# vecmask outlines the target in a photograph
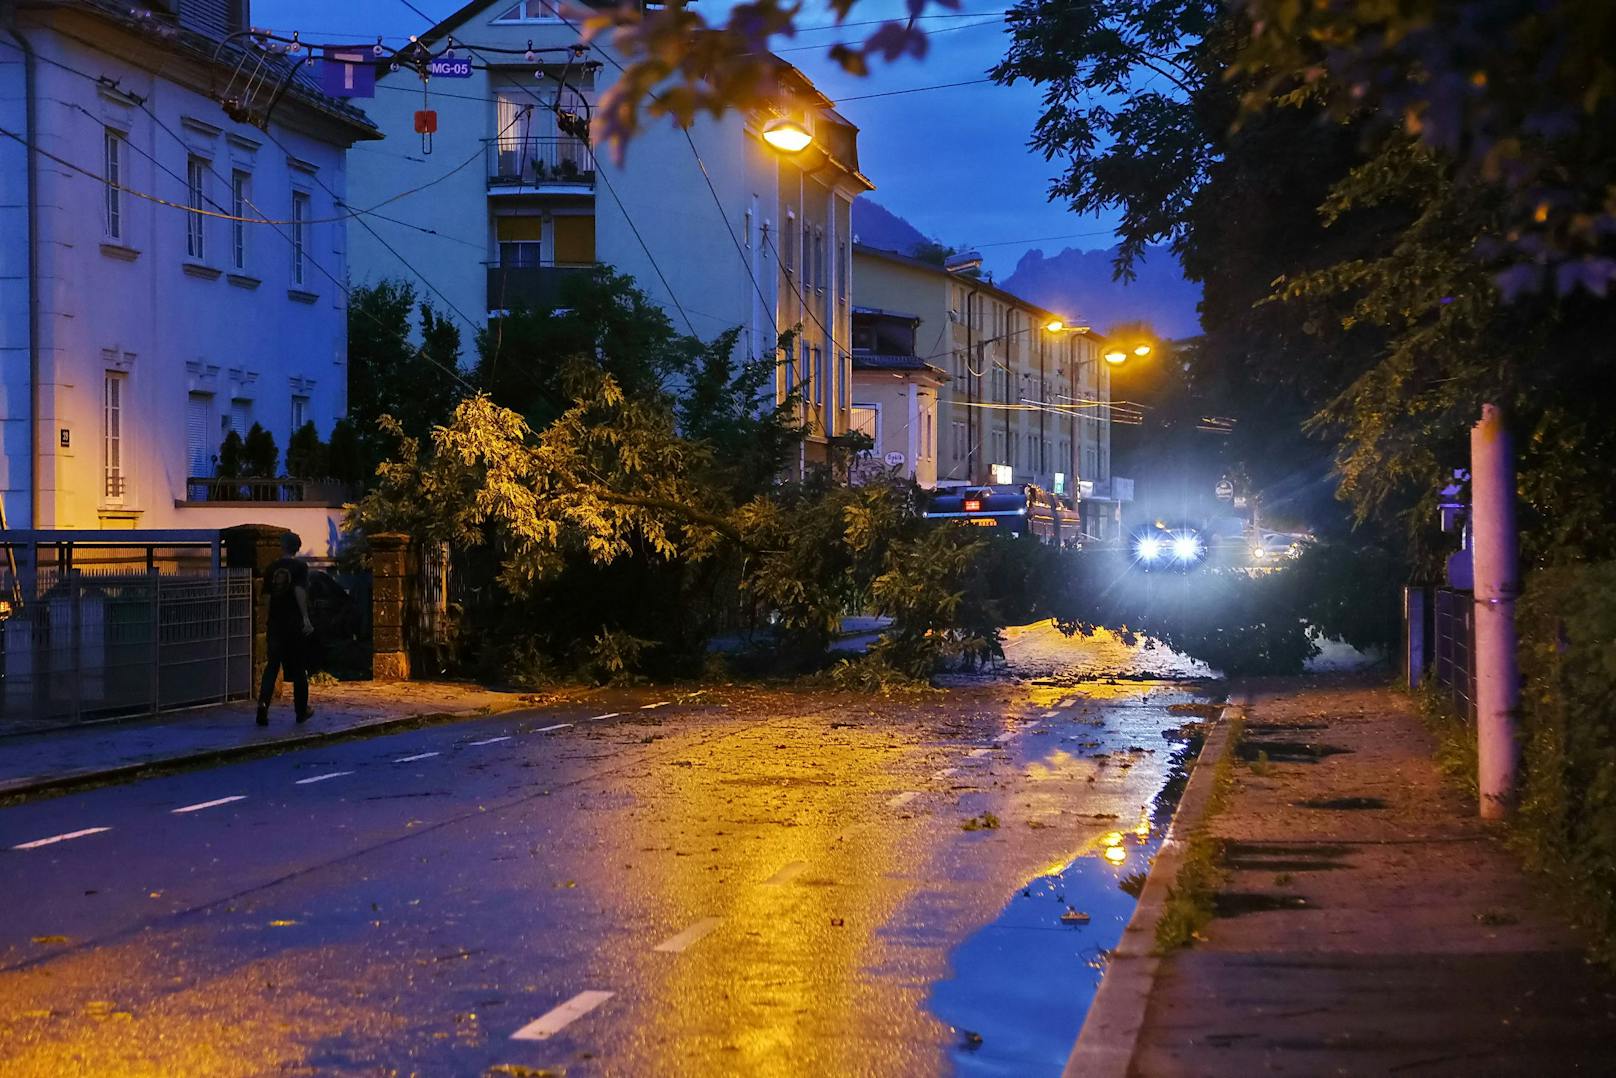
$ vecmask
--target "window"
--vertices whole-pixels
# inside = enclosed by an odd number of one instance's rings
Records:
[[[953,457],[958,461],[963,461],[966,457],[966,424],[962,421],[956,421],[951,424],[953,447]]]
[[[498,246],[499,264],[502,268],[534,268],[541,265],[541,252],[542,218],[538,216],[500,216],[495,221],[496,238]]]
[[[843,241],[839,245],[838,254],[837,295],[842,304],[845,305],[848,292],[848,282],[850,274],[850,267],[847,256],[847,243]]]
[[[802,265],[801,278],[804,291],[814,286],[813,276],[812,249],[812,228],[805,220],[802,227],[802,241],[799,253]]]
[[[204,219],[201,212],[204,208],[207,162],[195,156],[187,158],[187,206],[190,211],[186,216],[186,249],[189,258],[200,261],[205,257]]]
[[[232,263],[237,270],[245,270],[247,263],[247,235],[245,218],[251,201],[250,188],[250,177],[248,173],[238,170],[232,172],[231,214],[234,219],[231,223]]]
[[[104,223],[106,235],[113,240],[123,239],[122,220],[123,212],[122,171],[124,135],[111,127],[104,129],[104,149],[103,172],[106,182],[105,218]]]
[[[875,404],[854,404],[851,410],[850,431],[870,438],[872,444],[871,453],[878,452],[880,446],[879,427],[879,406]]]
[[[788,277],[794,273],[795,262],[794,249],[796,231],[794,220],[794,214],[788,209],[786,222],[782,228],[781,233],[784,249],[779,252],[781,265]]]
[[[802,389],[802,403],[805,414],[811,403],[814,390],[814,384],[811,349],[806,341],[799,341],[799,359],[801,370],[800,375],[804,383]]]
[[[306,271],[310,210],[310,197],[307,193],[294,191],[291,199],[292,279],[293,285],[304,285],[306,276]]]
[[[308,411],[310,400],[308,396],[294,394],[291,399],[291,434],[295,435],[300,430],[309,422]]]
[[[825,367],[823,349],[819,346],[814,346],[813,355],[815,390],[814,398],[816,404],[824,405],[826,397],[826,378],[827,372]]]
[[[552,220],[553,248],[552,257],[555,265],[574,266],[584,266],[593,264],[595,260],[595,217],[591,214],[566,214],[554,216]]]
[[[552,22],[558,21],[558,15],[550,0],[521,0],[492,21],[496,23]],[[557,4],[561,0],[554,0]]]
[[[244,440],[252,424],[252,402],[246,399],[236,398],[231,400],[231,408],[228,420],[228,429],[232,430]]]
[[[186,432],[187,448],[187,478],[207,478],[213,474],[213,459],[216,446],[211,442],[213,397],[210,393],[189,393],[187,404]]]
[[[125,396],[126,374],[118,371],[105,371],[104,378],[103,448],[104,480],[104,497],[109,502],[121,502],[125,493],[125,475],[122,451],[122,416]]]
[[[823,229],[816,229],[814,243],[814,275],[817,289],[822,292],[825,286],[826,268]]]
[[[848,355],[844,353],[840,353],[837,369],[837,376],[840,388],[839,395],[840,407],[844,410],[848,409],[850,404],[851,367]]]
[[[992,433],[992,445],[993,461],[998,462],[1004,462],[1006,458],[1005,431],[995,429]]]
[[[742,239],[744,248],[750,250],[753,242],[752,238],[753,226],[753,210],[749,208],[744,211],[743,220],[743,230]]]

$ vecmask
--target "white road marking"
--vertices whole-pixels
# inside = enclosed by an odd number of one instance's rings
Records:
[[[933,778],[944,778],[949,777],[957,773],[957,768],[953,767],[949,767],[938,770],[934,774]]]
[[[619,717],[620,713],[614,712],[593,716],[591,721],[596,721],[609,719]]]
[[[992,752],[992,749],[984,747],[973,750],[966,755],[970,758],[975,759],[981,758]]]
[[[573,727],[573,723],[560,723],[537,729],[537,732],[549,732],[561,729]]]
[[[245,795],[233,795],[199,803],[193,804],[171,810],[172,814],[184,814],[203,810],[247,799]]]
[[[1013,731],[1008,731],[998,735],[993,739],[996,744],[1003,744],[1013,739],[1017,734]]]
[[[614,993],[608,991],[588,990],[578,994],[512,1034],[511,1040],[547,1040],[612,997]]]
[[[659,702],[647,704],[640,707],[641,710],[650,710],[660,708],[668,705],[668,700]]]
[[[764,881],[763,886],[777,887],[782,886],[790,882],[803,872],[808,866],[807,861],[794,861],[786,864],[773,875]]]
[[[466,744],[473,747],[482,746],[510,740],[512,735],[504,735],[470,742]]]
[[[303,779],[297,780],[295,784],[300,785],[312,784],[334,778],[355,774],[351,770],[349,771],[342,771],[324,774]]]
[[[61,834],[15,845],[11,849],[18,850],[32,849],[108,831],[111,827],[94,827],[73,832]]]
[[[654,952],[677,954],[682,953],[711,932],[722,922],[719,917],[705,917],[677,934],[658,944],[653,948]]]
[[[1046,719],[1058,717],[1060,713],[1060,711],[1056,709],[1052,709],[1043,713],[1041,717]]]
[[[433,757],[440,755],[440,751],[431,751],[416,754],[396,759],[394,763],[407,763]]]
[[[886,803],[887,807],[891,807],[895,808],[906,804],[918,796],[917,792],[910,791],[898,794],[891,798]]]

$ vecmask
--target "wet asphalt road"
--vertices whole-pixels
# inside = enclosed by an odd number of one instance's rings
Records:
[[[992,684],[894,700],[746,689],[665,703],[647,696],[614,715],[578,709],[522,713],[325,746],[0,809],[0,1073],[7,1075],[475,1075],[487,1073],[648,1074],[1058,1074],[1111,945],[1132,907],[1116,884],[1141,868],[1164,820],[1152,808],[1170,773],[1175,746],[1162,733],[1193,717],[1168,711],[1193,695],[1163,684],[1072,687]],[[1087,926],[1059,921],[1068,903],[1093,915]]]

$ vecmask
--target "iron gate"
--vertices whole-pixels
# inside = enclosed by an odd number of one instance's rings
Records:
[[[1469,721],[1474,721],[1474,600],[1471,592],[1437,587],[1434,594],[1434,658],[1432,672],[1434,680],[1447,691],[1457,712]]]

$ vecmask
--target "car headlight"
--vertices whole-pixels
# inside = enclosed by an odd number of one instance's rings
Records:
[[[1162,552],[1162,545],[1159,539],[1152,537],[1145,537],[1138,540],[1135,547],[1136,553],[1139,559],[1145,562],[1151,562],[1159,558]]]
[[[1178,561],[1187,563],[1198,558],[1201,552],[1201,545],[1195,537],[1181,535],[1173,539],[1172,544],[1173,555]]]
[[[1261,559],[1265,556],[1264,551],[1261,547],[1256,547],[1252,549],[1252,556],[1257,559]]]

